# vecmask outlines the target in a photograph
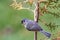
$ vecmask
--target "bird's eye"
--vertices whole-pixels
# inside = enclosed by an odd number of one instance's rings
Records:
[[[26,20],[22,20],[21,23],[24,23],[25,21]]]
[[[25,20],[22,21],[25,22]]]

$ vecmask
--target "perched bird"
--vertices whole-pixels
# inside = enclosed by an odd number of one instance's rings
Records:
[[[49,38],[51,37],[51,34],[48,32],[44,31],[41,27],[42,26],[39,26],[37,22],[27,19],[23,19],[22,21],[21,19],[21,22],[27,30],[32,31],[39,31],[40,32]]]

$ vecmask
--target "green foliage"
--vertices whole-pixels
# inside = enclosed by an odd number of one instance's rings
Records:
[[[48,24],[47,21],[45,25],[52,31],[56,30],[58,25],[56,25],[57,23],[53,21],[54,19],[58,19],[56,20],[60,19],[60,11],[59,13],[60,7],[59,8],[60,2],[59,4],[60,1],[58,0],[49,0],[46,2],[42,2],[40,5],[40,9],[43,14],[44,14],[43,16],[43,18],[45,14],[49,15],[54,17],[50,17],[52,18],[50,19]],[[43,19],[43,20],[48,21],[48,18],[47,20]],[[48,15],[47,17],[49,17]],[[52,21],[50,20],[52,19]],[[60,22],[60,21],[59,20],[59,22]],[[60,25],[60,24],[59,23],[59,25]]]
[[[26,9],[19,10],[17,11],[17,10],[15,10],[13,8],[9,6],[12,1],[12,0],[0,0],[0,40],[33,40],[33,32],[30,32],[26,30],[20,22],[23,18],[27,18],[33,20],[34,15],[33,12],[31,12],[31,10],[26,10]],[[51,31],[52,34],[54,34],[54,36],[56,36],[57,31],[60,31],[60,12],[59,11],[60,11],[60,0],[57,1],[57,0],[56,1],[52,1],[50,2],[48,1],[47,3],[49,4],[47,6],[46,8],[48,11],[46,11],[43,8],[46,3],[46,2],[45,3],[40,3],[44,5],[41,5],[42,6],[42,8],[40,6],[41,10],[44,15],[43,16],[40,16],[40,19],[45,21],[47,24],[42,24],[42,22],[40,20],[39,23],[40,23],[40,25],[42,26],[42,28],[50,32]],[[6,35],[4,33],[1,33],[1,32],[3,32],[4,28],[6,28],[7,25],[10,25],[13,30],[14,33],[9,35]],[[40,40],[40,39],[44,40],[44,38],[47,39],[44,35],[40,33],[38,33],[38,40]],[[32,7],[31,7],[33,10],[36,7],[32,4]],[[22,0],[18,0],[18,2]],[[29,6],[27,6],[28,8]],[[26,7],[26,5],[25,6]],[[28,4],[27,4],[28,5]],[[3,35],[4,34],[4,35]],[[42,36],[43,35],[43,36]],[[28,37],[28,38],[27,38]]]

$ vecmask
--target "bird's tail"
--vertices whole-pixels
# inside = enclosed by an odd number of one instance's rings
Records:
[[[47,37],[50,38],[51,36],[51,34],[43,30],[41,31],[39,31]]]

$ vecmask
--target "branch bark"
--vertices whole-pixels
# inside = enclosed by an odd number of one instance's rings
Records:
[[[37,1],[35,10],[34,15],[34,21],[38,22],[39,18],[39,1],[38,3]],[[35,31],[34,34],[34,40],[37,40],[37,31]]]

